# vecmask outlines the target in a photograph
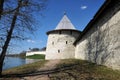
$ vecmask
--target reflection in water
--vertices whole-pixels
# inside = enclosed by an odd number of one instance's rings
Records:
[[[6,57],[4,63],[3,70],[7,69],[18,66],[25,64],[25,59],[24,59],[17,57]]]
[[[17,57],[6,57],[4,61],[4,63],[3,70],[4,70],[18,66],[25,64],[31,63],[34,62],[39,60],[29,59],[25,59]]]

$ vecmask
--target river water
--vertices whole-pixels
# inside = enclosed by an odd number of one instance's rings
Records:
[[[6,57],[4,61],[3,70],[4,70],[18,66],[19,66],[30,63],[37,61],[39,60],[29,59],[25,59],[17,57]]]

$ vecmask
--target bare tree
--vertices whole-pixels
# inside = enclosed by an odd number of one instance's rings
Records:
[[[33,21],[35,21],[34,16],[35,13],[40,11],[45,8],[44,7],[45,0],[38,0],[40,1],[34,0],[14,0],[14,3],[16,4],[10,5],[10,4],[6,2],[6,3],[8,7],[4,9],[6,10],[3,11],[9,11],[10,13],[3,16],[1,22],[2,23],[4,24],[5,23],[7,25],[2,25],[4,29],[5,28],[6,28],[5,31],[6,29],[5,37],[3,37],[4,41],[1,52],[0,57],[0,77],[3,77],[1,76],[2,74],[2,70],[3,64],[7,49],[8,49],[9,44],[11,40],[11,39],[15,38],[16,39],[24,39],[27,32],[28,33],[32,33],[38,28],[32,23],[36,23]],[[7,24],[4,22],[7,21],[8,21]],[[11,3],[11,0],[10,1]]]
[[[4,0],[0,0],[0,18],[1,20],[1,15],[3,11]]]

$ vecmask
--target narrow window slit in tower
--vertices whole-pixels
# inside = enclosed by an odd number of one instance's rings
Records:
[[[66,45],[68,43],[66,40]]]
[[[58,53],[60,53],[60,50],[58,50]]]
[[[52,42],[52,45],[54,45],[54,42]]]

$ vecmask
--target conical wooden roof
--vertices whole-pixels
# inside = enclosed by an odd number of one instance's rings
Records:
[[[74,26],[69,19],[65,13],[63,17],[61,20],[58,24],[55,30],[64,29],[74,29],[75,31],[75,27]]]

